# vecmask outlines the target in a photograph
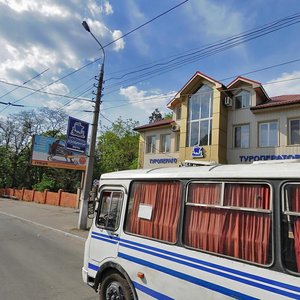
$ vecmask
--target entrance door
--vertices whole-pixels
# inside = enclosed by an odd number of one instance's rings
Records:
[[[118,188],[114,187],[104,187],[100,192],[100,197],[98,207],[98,211],[94,221],[90,247],[90,258],[95,261],[100,262],[106,259],[113,258],[117,257],[119,241],[120,223],[120,218],[122,210],[122,206],[125,192],[122,187]]]

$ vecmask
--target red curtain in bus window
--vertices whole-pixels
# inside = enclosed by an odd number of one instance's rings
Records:
[[[186,207],[185,241],[185,244],[194,248],[198,248],[206,251],[219,252],[220,241],[222,236],[222,231],[226,215],[225,210],[211,207],[203,207],[188,205]],[[189,184],[188,203],[195,204],[201,204],[220,205],[221,193],[221,184],[205,183],[195,184]]]
[[[300,272],[300,219],[298,216],[296,219],[295,217],[294,228],[294,237],[295,253],[297,265],[298,272]],[[295,212],[300,212],[300,186],[294,186],[291,195],[291,210]]]
[[[181,184],[172,182],[135,182],[133,185],[129,207],[131,210],[127,224],[127,231],[140,235],[173,243],[177,241],[177,231],[179,216],[181,189]],[[152,213],[150,220],[144,218],[138,217],[140,205],[147,205],[151,207]]]
[[[238,258],[262,264],[267,264],[269,246],[270,242],[270,238],[271,218],[270,214],[249,212],[245,211],[238,211],[234,210],[228,210],[223,230],[223,235],[221,245],[221,253]],[[270,209],[270,188],[266,185],[234,184],[227,184],[225,189],[224,202],[224,206],[230,206],[250,208]]]

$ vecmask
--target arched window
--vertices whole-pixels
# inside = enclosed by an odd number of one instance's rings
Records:
[[[188,105],[188,117],[187,146],[192,147],[196,145],[203,146],[212,144],[211,143],[212,114],[213,94],[213,89],[207,85],[203,85],[197,92],[190,97]]]

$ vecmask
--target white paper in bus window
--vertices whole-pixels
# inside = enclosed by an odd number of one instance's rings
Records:
[[[148,219],[146,220],[151,220],[152,212],[152,206],[150,205],[141,204],[139,205],[138,218]]]

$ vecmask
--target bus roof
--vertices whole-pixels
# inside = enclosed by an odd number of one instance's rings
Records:
[[[289,178],[300,179],[300,160],[285,160],[283,161],[267,161],[255,162],[251,164],[220,165],[216,164],[200,166],[184,167],[174,167],[164,168],[144,169],[130,170],[108,173],[102,175],[100,180],[107,179],[147,179],[154,178],[159,179],[200,178],[202,179],[227,178]]]

